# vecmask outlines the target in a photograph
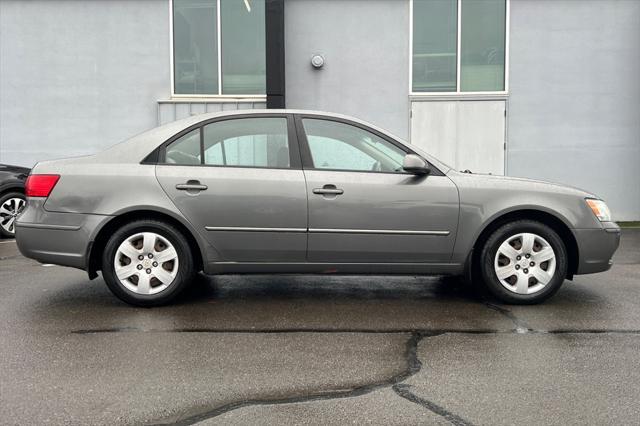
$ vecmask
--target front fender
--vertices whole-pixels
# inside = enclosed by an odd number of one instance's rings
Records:
[[[586,194],[568,189],[564,190],[558,190],[554,187],[536,182],[526,182],[502,180],[496,184],[486,185],[481,176],[480,179],[472,179],[458,178],[454,180],[460,190],[460,213],[459,230],[452,258],[453,262],[464,262],[478,238],[485,229],[501,217],[519,212],[536,212],[552,216],[560,222],[573,233],[575,229],[599,229],[603,227],[587,206],[584,199]]]

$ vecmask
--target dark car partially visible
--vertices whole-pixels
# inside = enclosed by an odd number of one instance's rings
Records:
[[[26,179],[30,172],[30,168],[0,164],[0,237],[10,238],[15,235],[15,222],[16,218],[26,205],[26,200],[24,188]]]

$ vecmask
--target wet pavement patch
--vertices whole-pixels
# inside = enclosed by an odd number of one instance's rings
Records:
[[[13,242],[0,243],[0,374],[2,381],[0,416],[15,423],[168,424],[263,424],[286,423],[325,424],[363,423],[392,424],[634,423],[640,416],[640,261],[640,230],[624,230],[615,265],[608,273],[576,277],[574,282],[567,282],[555,297],[540,306],[507,306],[479,298],[459,280],[418,277],[227,276],[198,278],[193,287],[174,305],[155,309],[131,308],[111,297],[102,280],[88,281],[83,271],[42,266],[20,256]]]

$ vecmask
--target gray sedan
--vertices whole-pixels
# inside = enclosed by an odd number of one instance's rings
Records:
[[[555,293],[564,281],[575,275],[606,271],[619,244],[620,232],[604,202],[593,194],[561,185],[530,180],[459,172],[385,131],[359,120],[336,114],[288,110],[259,110],[198,115],[150,130],[98,154],[85,157],[42,162],[35,166],[26,182],[27,207],[17,221],[16,239],[22,254],[39,261],[83,269],[94,279],[100,270],[111,292],[128,303],[147,306],[166,303],[178,296],[199,270],[209,274],[279,273],[467,275],[505,303],[529,304],[541,302]]]

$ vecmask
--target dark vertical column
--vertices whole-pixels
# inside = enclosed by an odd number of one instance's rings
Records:
[[[285,0],[266,0],[265,18],[266,46],[266,82],[267,108],[272,109],[278,109],[285,108],[285,70],[284,3]]]

